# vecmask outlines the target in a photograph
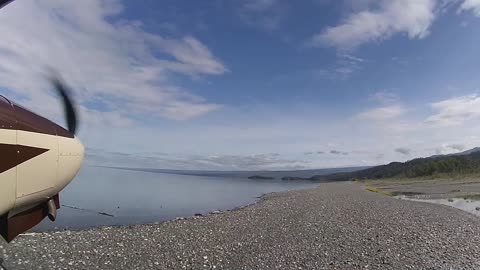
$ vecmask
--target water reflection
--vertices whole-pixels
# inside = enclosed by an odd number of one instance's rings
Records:
[[[147,172],[122,170],[85,166],[73,181],[60,195],[62,205],[55,223],[45,220],[33,229],[36,231],[67,228],[73,229],[109,225],[153,223],[183,216],[191,216],[198,212],[204,214],[212,211],[230,209],[253,202],[263,194],[273,192],[312,187],[317,184],[306,182],[292,182],[277,180],[254,180],[238,178],[213,177],[177,175]]]

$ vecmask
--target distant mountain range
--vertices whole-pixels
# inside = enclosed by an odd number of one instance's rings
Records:
[[[142,168],[108,167],[118,169],[168,174],[200,176],[217,177],[225,177],[246,178],[258,180],[263,180],[280,179],[288,181],[308,180],[311,181],[344,181],[356,179],[406,178],[448,176],[454,176],[480,173],[480,146],[472,149],[458,153],[443,155],[436,155],[425,158],[418,158],[404,162],[394,162],[384,165],[369,167],[350,167],[302,170],[276,171],[227,171],[179,170]]]
[[[462,152],[454,153],[450,154],[436,155],[431,156],[431,158],[443,157],[448,156],[455,156],[464,155],[468,155],[475,152],[479,152],[480,151],[480,147],[476,147]]]
[[[451,176],[456,176],[480,173],[480,146],[472,149],[459,153],[444,155],[437,155],[426,158],[419,158],[404,162],[394,162],[384,165],[377,166],[353,172],[337,173],[326,175],[315,175],[308,180],[319,181],[337,181],[359,179],[407,178],[426,177]]]

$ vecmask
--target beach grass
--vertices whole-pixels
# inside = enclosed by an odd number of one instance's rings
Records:
[[[370,185],[371,184],[366,184],[365,186],[366,190],[377,193],[388,196],[393,196],[393,193],[389,191],[387,191],[383,189]]]
[[[459,197],[462,198],[465,200],[480,201],[480,194],[469,194],[467,195],[463,195]]]

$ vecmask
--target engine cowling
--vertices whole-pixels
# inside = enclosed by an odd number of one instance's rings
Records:
[[[9,242],[12,237],[12,226],[20,227],[16,222],[21,215],[22,224],[31,223],[26,225],[32,227],[38,223],[40,216],[46,217],[45,211],[50,200],[58,200],[58,194],[64,187],[70,183],[80,168],[84,157],[84,148],[81,142],[72,134],[62,127],[10,101],[4,97],[0,95],[0,215],[4,220],[0,227],[0,232]],[[25,214],[31,212],[38,207],[36,214],[30,214],[31,220]],[[54,204],[59,207],[59,203]]]

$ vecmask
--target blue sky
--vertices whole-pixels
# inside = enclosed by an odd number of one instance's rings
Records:
[[[480,98],[478,94],[480,78],[477,74],[480,69],[480,2],[475,0],[334,0],[287,1],[283,0],[231,1],[128,1],[124,0],[48,1],[23,0],[14,2],[0,11],[0,92],[52,120],[63,123],[61,108],[44,77],[48,70],[54,68],[74,90],[82,121],[79,136],[87,147],[87,162],[98,164],[187,169],[271,169],[316,168],[379,164],[441,153],[451,153],[480,145]]]

